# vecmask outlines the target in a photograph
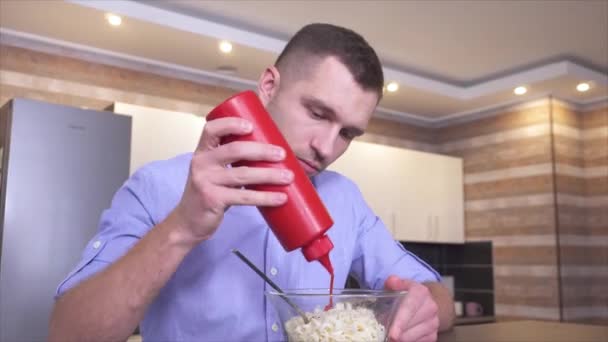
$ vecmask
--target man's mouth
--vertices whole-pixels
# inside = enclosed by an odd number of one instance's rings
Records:
[[[320,172],[320,167],[315,164],[312,162],[298,158],[298,160],[300,164],[308,175],[311,176],[311,175],[315,175]]]

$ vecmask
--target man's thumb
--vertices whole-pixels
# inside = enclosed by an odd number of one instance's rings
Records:
[[[394,275],[390,275],[386,280],[384,286],[386,290],[398,291],[409,290],[414,283],[415,285],[415,282],[411,280],[406,279],[402,279]]]

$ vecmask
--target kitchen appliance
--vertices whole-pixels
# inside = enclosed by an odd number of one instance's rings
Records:
[[[0,109],[0,146],[3,150],[0,201],[0,341],[43,341],[47,339],[48,325],[56,288],[76,264],[87,242],[95,234],[101,212],[110,205],[111,197],[129,176],[131,118],[110,113],[88,110],[24,99],[14,99]]]

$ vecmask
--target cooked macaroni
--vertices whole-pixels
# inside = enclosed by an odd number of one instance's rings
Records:
[[[385,341],[385,327],[377,321],[372,310],[362,307],[353,307],[351,303],[337,303],[334,308],[327,311],[317,309],[313,312],[307,312],[306,315],[309,319],[309,323],[305,324],[303,318],[299,316],[295,316],[285,323],[285,328],[290,342],[340,342],[344,341],[363,342]]]

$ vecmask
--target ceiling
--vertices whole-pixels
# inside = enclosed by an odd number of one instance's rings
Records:
[[[1,0],[0,5],[0,38],[5,43],[28,41],[32,46],[61,47],[57,51],[94,55],[103,62],[135,67],[146,65],[147,70],[242,89],[252,88],[263,68],[272,63],[290,36],[309,22],[327,22],[348,27],[362,34],[377,51],[384,65],[386,79],[396,81],[401,85],[396,93],[386,93],[378,111],[380,115],[426,124],[431,124],[472,115],[494,108],[551,95],[576,105],[584,106],[608,100],[608,1],[293,1],[133,1],[83,0],[55,1]],[[220,38],[232,41],[235,47],[230,55],[221,54],[216,47]],[[103,17],[109,12],[123,16],[123,25],[111,28]],[[583,94],[574,88],[581,81],[591,82],[591,89]],[[513,95],[513,88],[523,84],[530,89],[524,96]],[[228,74],[217,69],[226,66],[236,68]]]

